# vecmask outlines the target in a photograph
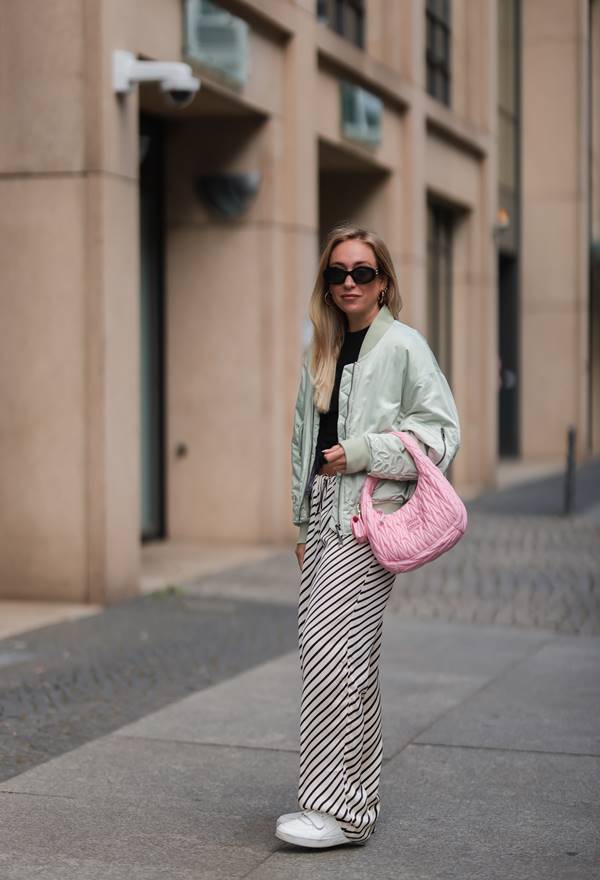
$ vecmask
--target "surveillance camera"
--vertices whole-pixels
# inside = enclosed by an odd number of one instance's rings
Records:
[[[191,65],[179,62],[168,62],[138,61],[131,52],[119,50],[113,53],[113,89],[118,94],[130,93],[137,82],[159,81],[162,91],[171,105],[181,108],[191,103],[200,86],[200,81],[192,75]]]
[[[160,85],[161,90],[169,104],[181,109],[189,105],[194,99],[197,90],[198,89],[183,78],[179,81],[172,79],[163,81]]]

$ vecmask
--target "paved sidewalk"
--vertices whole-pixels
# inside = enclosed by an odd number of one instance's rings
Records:
[[[551,476],[492,493],[468,503],[469,525],[464,538],[450,551],[422,568],[397,577],[386,612],[413,618],[433,618],[487,624],[507,624],[519,627],[548,629],[569,634],[600,635],[600,458],[578,467],[575,513],[568,517],[560,515],[562,496],[562,477]],[[258,567],[248,566],[206,577],[186,586],[186,592],[201,595],[295,603],[297,590],[290,553],[271,558]]]
[[[103,610],[102,606],[80,603],[75,603],[27,600],[14,600],[0,599],[0,640],[34,629],[61,622],[90,616],[99,613]],[[2,662],[0,656],[0,667]]]
[[[550,629],[567,634],[600,635],[600,524],[587,517],[512,516],[470,511],[468,529],[463,539],[450,551],[419,569],[397,576],[385,613],[427,619],[433,618],[487,624],[507,624],[519,627]],[[297,595],[296,568],[292,553],[288,551],[256,565],[243,567],[204,577],[184,588],[188,595],[287,603],[295,606]]]
[[[512,488],[470,506],[470,527],[463,541],[425,569],[397,578],[385,615],[382,663],[384,758],[381,781],[382,809],[376,833],[364,848],[338,847],[322,851],[297,849],[274,838],[275,817],[297,808],[300,676],[296,641],[297,569],[291,550],[111,607],[98,614],[45,627],[0,640],[0,880],[206,880],[216,878],[393,880],[599,880],[600,864],[600,473],[595,462],[586,471],[576,517],[556,516],[557,484]]]
[[[471,510],[508,516],[521,515],[561,517],[564,512],[565,488],[565,475],[564,468],[561,472],[542,476],[514,484],[500,490],[489,492],[475,499],[468,505]],[[597,516],[600,503],[600,457],[595,457],[577,466],[575,470],[573,490],[572,513],[577,516]]]
[[[146,717],[0,784],[0,876],[5,880],[199,880],[214,878],[269,880],[372,877],[381,880],[554,880],[598,880],[600,861],[600,639],[504,627],[402,619],[391,615],[385,617],[382,668],[384,751],[381,785],[382,807],[376,833],[364,848],[338,847],[322,851],[302,850],[280,842],[273,833],[276,816],[296,808],[300,679],[296,650],[179,700]]]
[[[113,605],[95,617],[48,626],[0,642],[0,782],[58,755],[115,730],[189,694],[215,684],[297,647],[296,616],[294,605],[212,597],[187,596],[182,590],[166,590]]]

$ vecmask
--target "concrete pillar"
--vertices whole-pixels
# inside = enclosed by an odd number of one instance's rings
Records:
[[[522,309],[521,394],[522,454],[524,458],[556,457],[564,452],[569,424],[577,426],[579,454],[583,451],[587,432],[587,382],[588,308],[587,302],[588,190],[587,50],[588,4],[582,0],[525,0],[522,6],[523,67],[522,82],[522,185],[523,209],[522,260]]]
[[[415,100],[403,118],[403,130],[401,166],[404,174],[402,227],[403,233],[398,265],[404,305],[400,318],[424,332],[426,324],[426,172],[425,168],[426,146],[425,110],[423,100]],[[418,90],[424,90],[426,81],[424,49],[425,43],[425,14],[420,2],[404,5],[404,27],[410,31],[404,42],[406,49],[410,46],[409,65],[407,72]]]
[[[135,96],[120,108],[110,90],[110,55],[105,41],[110,5],[62,0],[41,4],[28,2],[4,4],[0,51],[11,76],[3,81],[0,104],[4,124],[0,146],[0,260],[5,270],[1,297],[3,340],[1,351],[0,480],[4,492],[0,509],[0,596],[7,597],[107,602],[137,593],[139,549],[138,430],[137,109]]]
[[[590,40],[591,62],[591,95],[590,99],[591,117],[591,178],[590,182],[591,198],[591,237],[593,253],[593,271],[590,295],[592,299],[590,311],[591,332],[590,337],[590,361],[591,365],[590,412],[591,423],[590,428],[591,451],[595,454],[600,454],[600,0],[591,0],[591,27]]]

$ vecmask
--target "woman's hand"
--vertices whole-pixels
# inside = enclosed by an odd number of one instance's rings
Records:
[[[302,571],[303,566],[305,550],[306,544],[302,543],[298,543],[295,550],[295,554],[297,558],[300,569]]]
[[[326,462],[323,466],[323,471],[325,474],[332,475],[345,472],[346,468],[346,458],[344,448],[339,444],[322,451]]]

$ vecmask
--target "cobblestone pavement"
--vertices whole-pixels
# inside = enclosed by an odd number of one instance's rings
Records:
[[[573,634],[600,634],[600,523],[591,518],[564,519],[555,517],[494,515],[471,511],[466,536],[450,551],[421,569],[397,577],[387,610],[391,613],[468,621],[543,628]]]
[[[507,516],[470,511],[468,528],[464,537],[452,550],[421,568],[397,577],[386,608],[386,614],[444,619],[453,621],[500,624],[543,629],[572,634],[600,634],[600,519],[579,517]],[[293,604],[297,601],[298,581],[297,565],[291,550],[256,565],[239,568],[204,578],[186,589],[199,595],[286,602]]]
[[[114,730],[192,692],[202,689],[297,647],[295,609],[281,604],[268,605],[223,599],[188,597],[177,591],[166,591],[115,605],[92,617],[46,627],[0,641],[0,782],[46,760]]]
[[[564,508],[565,484],[565,474],[558,474],[547,477],[540,478],[497,491],[487,493],[472,501],[468,507],[473,511],[484,512],[503,515],[512,517],[516,514],[527,515],[561,516]],[[588,515],[600,502],[600,456],[580,465],[576,470],[573,488],[572,513],[579,515]]]
[[[92,617],[46,627],[0,642],[0,780],[6,779],[50,758],[116,729],[182,697],[297,647],[297,565],[291,548],[269,559],[201,578],[197,584],[120,603]],[[397,577],[385,614],[543,628],[571,634],[600,634],[600,521],[597,492],[587,480],[588,503],[578,516],[567,518],[540,514],[557,495],[542,486],[537,494],[534,514],[517,512],[532,503],[526,489],[512,492],[510,506],[502,493],[469,507],[469,527],[465,536],[453,550],[419,570]]]
[[[448,553],[419,570],[398,577],[388,606],[389,612],[410,616],[440,617],[444,619],[542,628],[573,634],[600,634],[600,459],[596,458],[580,466],[576,471],[573,516],[563,517],[564,476],[559,475],[537,480],[485,495],[468,504],[469,526],[464,538]]]

